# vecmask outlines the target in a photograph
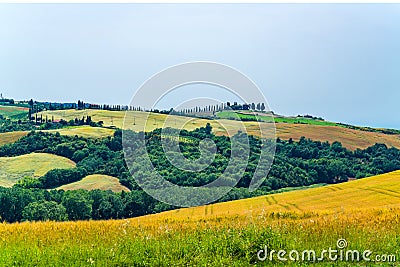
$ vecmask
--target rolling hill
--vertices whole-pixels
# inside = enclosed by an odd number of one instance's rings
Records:
[[[114,192],[120,192],[122,191],[129,192],[130,190],[124,186],[120,184],[119,179],[111,176],[105,175],[100,175],[96,174],[98,175],[90,175],[83,178],[82,180],[59,187],[56,189],[71,190],[79,190],[77,189],[92,190],[96,189],[105,190],[110,190]]]
[[[97,127],[83,126],[78,127],[72,127],[53,130],[41,130],[44,132],[51,132],[53,133],[58,132],[62,135],[70,136],[74,136],[76,135],[81,137],[90,138],[102,138],[114,135],[115,130],[113,129]],[[25,136],[30,132],[28,131],[16,131],[14,132],[0,133],[0,146],[13,143]]]
[[[50,154],[42,153],[33,153],[29,154],[15,157],[0,157],[0,186],[6,187],[10,187],[18,181],[26,176],[31,177],[38,177],[42,176],[50,170],[59,168],[60,169],[72,168],[75,167],[75,163],[72,161],[66,158]]]
[[[400,208],[400,170],[395,172],[338,184],[315,188],[287,192],[221,203],[205,206],[181,209],[143,217],[143,219],[149,220],[188,219],[192,220],[209,219],[217,217],[256,216],[264,213],[277,212],[318,212],[331,213],[355,210],[358,209]]]
[[[43,112],[43,115],[54,116],[56,120],[62,119],[69,120],[86,116],[91,116],[93,121],[103,121],[105,126],[112,126],[139,131],[143,129],[147,116],[149,115],[146,127],[146,131],[150,131],[156,128],[167,127],[182,128],[189,130],[204,126],[209,122],[213,128],[213,132],[217,135],[225,135],[228,133],[233,133],[246,128],[249,134],[260,135],[257,122],[248,121],[244,122],[226,119],[212,120],[179,116],[169,116],[162,114],[133,111],[129,111],[129,118],[124,126],[123,123],[125,115],[125,111],[86,110],[64,110],[60,111],[49,111]],[[286,140],[290,138],[297,140],[302,136],[315,140],[332,142],[339,141],[347,148],[353,150],[357,148],[363,149],[378,143],[383,143],[389,146],[400,148],[400,135],[392,134],[393,135],[376,132],[371,132],[358,130],[337,126],[333,123],[326,122],[317,124],[300,124],[277,120],[276,127],[276,136]],[[261,122],[260,125],[267,137],[273,136],[273,133],[269,130],[270,123],[265,122]]]

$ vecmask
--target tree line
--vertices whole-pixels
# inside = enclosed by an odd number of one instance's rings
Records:
[[[226,110],[244,110],[263,111],[267,108],[264,103],[247,103],[241,104],[237,102],[229,102],[213,105],[195,106],[188,108],[177,110],[172,109],[168,110],[151,109],[149,110],[139,106],[125,105],[116,105],[104,104],[86,103],[82,100],[78,100],[77,103],[59,103],[41,102],[35,101],[32,99],[28,101],[29,112],[28,117],[31,120],[37,119],[35,120],[38,121],[37,117],[34,116],[35,113],[38,113],[44,110],[56,110],[75,109],[79,110],[90,109],[104,110],[115,111],[146,111],[157,113],[169,114],[178,115],[184,115],[200,113],[213,113],[220,112]]]
[[[93,191],[77,190],[73,191],[28,189],[19,187],[7,188],[0,187],[0,217],[3,222],[36,221],[43,220],[63,221],[86,220],[90,219],[99,220],[131,218],[164,209],[150,197],[142,191],[114,193],[112,191],[92,190]]]

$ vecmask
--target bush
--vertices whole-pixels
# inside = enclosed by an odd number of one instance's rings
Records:
[[[57,169],[51,170],[48,172],[43,176],[39,178],[40,184],[42,188],[53,188],[66,184],[78,181],[80,180],[87,175],[87,171],[83,168],[76,168],[74,169]]]

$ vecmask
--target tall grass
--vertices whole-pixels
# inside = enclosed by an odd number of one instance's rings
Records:
[[[111,221],[66,222],[62,223],[49,222],[39,223],[4,224],[0,226],[0,265],[5,266],[147,266],[245,266],[256,264],[272,264],[268,261],[260,262],[257,258],[257,252],[265,247],[276,250],[283,249],[289,251],[293,249],[300,251],[307,249],[321,250],[336,247],[336,241],[340,238],[345,238],[349,243],[348,249],[371,250],[374,254],[394,254],[399,256],[400,244],[400,209],[377,209],[335,213],[312,212],[304,213],[289,212],[285,213],[266,213],[253,217],[244,216],[222,217],[206,220],[193,220],[189,218],[184,220],[162,219],[147,220],[138,219]],[[335,264],[327,259],[316,265],[331,266]],[[337,266],[350,266],[356,263],[337,262]],[[282,265],[276,258],[271,262],[275,265]],[[290,263],[300,266],[305,262]],[[365,266],[367,262],[360,262],[359,266]]]

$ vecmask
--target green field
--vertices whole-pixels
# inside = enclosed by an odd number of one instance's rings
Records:
[[[92,190],[98,189],[103,190],[110,190],[114,192],[120,192],[122,191],[129,192],[130,190],[124,186],[120,184],[119,179],[111,176],[105,175],[91,175],[84,177],[82,180],[62,186],[56,189],[71,190],[79,190],[77,189]]]
[[[400,247],[398,235],[400,231],[400,205],[399,201],[400,171],[388,174],[336,185],[278,194],[249,199],[173,211],[124,220],[65,222],[48,222],[5,224],[0,224],[0,265],[5,266],[182,266],[261,266],[267,265],[280,266],[304,266],[310,264],[317,266],[375,266],[373,262],[331,261],[326,257],[320,262],[280,262],[275,255],[272,261],[260,262],[257,258],[257,252],[267,246],[269,250],[279,250],[292,251],[315,250],[319,256],[322,250],[331,248],[336,249],[337,239],[345,239],[348,244],[347,250],[372,250],[372,260],[378,255],[394,255],[399,261]],[[380,266],[395,266],[398,264],[385,262]]]
[[[0,186],[6,187],[10,187],[16,183],[19,180],[25,177],[38,177],[42,176],[50,170],[59,168],[60,169],[72,168],[75,167],[75,163],[72,161],[66,158],[50,154],[42,153],[31,153],[31,154],[14,157],[0,157]]]
[[[28,111],[29,109],[25,107],[13,106],[6,106],[0,105],[0,115],[7,118],[14,119],[27,119],[28,117]]]
[[[217,117],[223,119],[229,119],[254,120],[264,122],[270,122],[274,121],[276,123],[300,124],[318,125],[325,126],[341,126],[340,124],[332,122],[321,120],[302,117],[292,117],[274,116],[274,118],[268,114],[264,114],[260,112],[242,111],[238,112],[228,111],[217,112]]]

